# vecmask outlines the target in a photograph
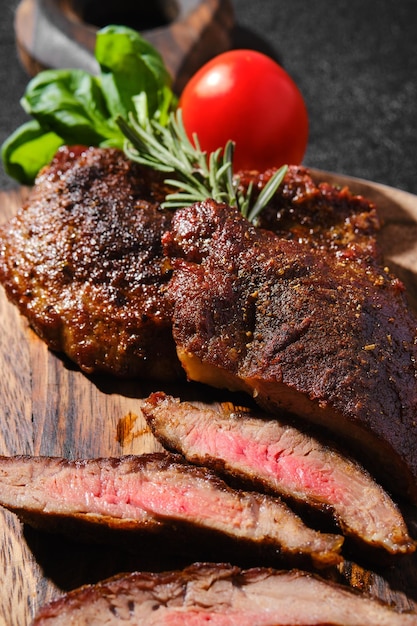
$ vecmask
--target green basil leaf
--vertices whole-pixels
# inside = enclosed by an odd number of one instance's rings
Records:
[[[67,143],[78,143],[88,145],[97,145],[104,139],[118,137],[120,134],[116,126],[111,124],[106,104],[102,94],[98,79],[84,71],[76,70],[46,70],[40,73],[29,82],[21,103],[26,112],[35,118],[41,126],[59,135]]]
[[[138,32],[123,26],[109,26],[97,32],[96,56],[100,69],[100,76],[94,76],[82,70],[74,69],[43,70],[29,82],[21,102],[22,107],[33,118],[33,122],[19,128],[3,143],[2,154],[5,170],[20,182],[30,185],[41,167],[50,161],[56,148],[63,144],[79,144],[123,148],[124,136],[116,122],[117,117],[135,112],[144,123],[155,118],[162,126],[167,123],[170,112],[177,104],[177,100],[170,87],[171,80],[160,54]]]
[[[102,29],[97,33],[95,55],[100,67],[100,79],[103,93],[109,110],[114,117],[120,115],[125,116],[134,109],[132,98],[142,93],[146,94],[149,117],[153,117],[159,107],[160,102],[164,100],[163,90],[171,84],[171,79],[160,54],[136,31],[124,26],[109,26]]]
[[[43,166],[49,163],[60,146],[64,143],[61,137],[52,132],[47,132],[39,124],[36,120],[31,120],[22,125],[13,133],[8,138],[2,145],[1,154],[5,171],[12,177],[22,184],[27,185],[31,185],[39,171]]]

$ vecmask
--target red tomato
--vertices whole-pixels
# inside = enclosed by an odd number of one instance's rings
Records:
[[[190,138],[196,132],[202,149],[209,152],[224,146],[231,138],[236,144],[234,169],[255,169],[263,171],[270,167],[300,163],[306,150],[308,135],[308,115],[302,95],[290,76],[268,56],[253,50],[234,50],[219,55],[200,68],[185,86],[179,104],[182,110],[185,129]]]

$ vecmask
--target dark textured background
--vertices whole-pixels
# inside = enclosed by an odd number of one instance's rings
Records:
[[[417,193],[417,6],[414,0],[301,0],[234,0],[237,25],[236,45],[250,45],[268,52],[277,58],[298,84],[305,98],[310,116],[310,137],[305,163],[313,167],[369,179]],[[0,0],[2,15],[0,22],[0,142],[26,118],[18,103],[28,79],[18,60],[15,48],[13,22],[17,0]],[[16,185],[0,167],[0,189],[9,189]]]

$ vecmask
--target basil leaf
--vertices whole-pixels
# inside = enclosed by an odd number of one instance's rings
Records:
[[[157,111],[155,111],[152,117],[149,112],[148,96],[146,92],[141,92],[140,94],[132,96],[133,107],[133,111],[136,115],[137,120],[141,126],[146,127],[149,123],[151,119],[158,122],[162,126],[167,126],[171,112],[177,107],[177,99],[169,87],[165,87],[159,92],[160,100]]]
[[[79,144],[123,148],[124,136],[116,122],[118,116],[135,112],[145,125],[151,119],[155,119],[162,125],[167,124],[170,111],[177,106],[177,99],[170,88],[171,80],[160,54],[137,32],[125,26],[109,26],[97,32],[95,51],[100,70],[99,76],[94,76],[80,69],[43,70],[29,82],[21,102],[22,107],[34,119],[32,124],[24,125],[9,137],[3,145],[2,156],[5,170],[13,177],[25,184],[32,183],[39,169],[50,161],[56,148],[63,144]]]
[[[36,120],[31,120],[22,125],[13,133],[12,133],[2,145],[1,154],[6,173],[19,182],[24,185],[31,185],[39,171],[45,164],[50,162],[58,149],[64,143],[61,137],[52,132],[47,132],[39,124]]]
[[[98,31],[96,39],[95,55],[100,67],[100,77],[102,91],[111,115],[115,117],[119,115],[126,116],[134,109],[132,98],[144,92],[147,97],[148,116],[153,117],[158,110],[160,104],[165,101],[165,88],[170,86],[171,79],[160,54],[138,32],[123,26],[108,26]]]
[[[121,136],[117,128],[110,123],[108,110],[97,78],[82,70],[73,70],[46,70],[40,73],[29,82],[21,103],[26,112],[35,118],[42,127],[56,133],[67,143],[78,143],[88,145],[97,145],[104,139]]]

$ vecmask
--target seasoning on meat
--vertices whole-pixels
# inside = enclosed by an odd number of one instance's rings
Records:
[[[202,533],[203,539],[210,535],[229,538],[242,546],[261,546],[272,555],[287,557],[296,561],[304,559],[320,567],[341,563],[340,549],[344,538],[337,535],[321,533],[309,528],[281,500],[254,492],[238,491],[230,488],[212,472],[182,462],[174,455],[155,453],[145,455],[72,461],[50,457],[0,457],[0,505],[14,512],[24,521],[32,525],[61,532],[65,529],[65,523],[77,520],[85,525],[104,526],[114,530],[145,531],[154,532],[171,530],[174,537],[176,527]]]
[[[271,232],[253,227],[236,210],[209,200],[175,212],[170,231],[162,238],[173,269],[169,290],[173,311],[173,332],[178,354],[189,379],[232,390],[242,390],[251,394],[263,409],[272,413],[284,409],[331,432],[347,445],[352,445],[385,486],[417,503],[417,362],[416,319],[407,307],[402,284],[380,264],[378,256],[364,258],[362,246],[356,258],[352,248],[349,255],[317,249],[305,242],[280,237]]]
[[[377,254],[376,237],[381,227],[376,206],[363,196],[355,195],[347,188],[339,188],[326,182],[315,182],[307,169],[301,166],[291,166],[279,188],[256,220],[257,226],[274,232],[282,238],[299,241],[313,248],[347,257],[352,256],[356,258],[361,255],[366,263],[366,258]],[[240,182],[244,190],[252,183],[254,194],[259,193],[271,177],[274,169],[259,173],[250,172],[241,175]]]
[[[394,554],[413,552],[416,544],[410,537],[401,513],[388,495],[359,464],[322,442],[311,434],[275,417],[271,419],[262,418],[251,413],[238,411],[230,415],[207,408],[200,408],[158,392],[151,395],[142,406],[142,411],[155,436],[167,448],[183,455],[187,461],[212,468],[227,475],[240,478],[252,485],[263,488],[270,492],[327,511],[332,511],[344,534],[353,536],[375,547],[381,547]]]
[[[161,210],[159,204],[165,193],[161,176],[130,161],[118,149],[80,148],[61,148],[50,165],[41,172],[25,205],[0,231],[0,279],[10,300],[16,305],[42,339],[55,351],[63,352],[87,373],[109,373],[119,376],[135,376],[165,380],[182,376],[171,333],[171,309],[163,293],[163,286],[167,279],[161,247],[161,233],[169,226],[170,214]]]
[[[18,215],[0,229],[0,280],[8,296],[44,341],[55,351],[63,352],[85,372],[166,380],[184,377],[178,361],[171,332],[171,307],[165,296],[169,267],[162,255],[161,236],[169,228],[172,212],[161,211],[160,204],[167,191],[162,175],[128,160],[121,151],[100,148],[64,147],[38,176],[30,196]],[[316,247],[328,246],[355,250],[372,248],[374,233],[378,226],[375,208],[363,199],[325,184],[316,185],[305,168],[291,166],[278,190],[259,218],[259,225],[276,231],[283,238],[305,238]],[[254,184],[254,195],[260,191],[272,173],[239,173],[242,189]]]

